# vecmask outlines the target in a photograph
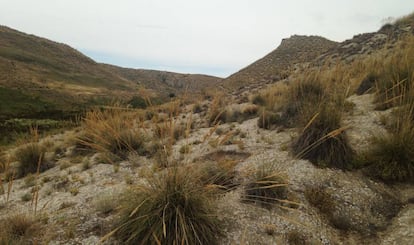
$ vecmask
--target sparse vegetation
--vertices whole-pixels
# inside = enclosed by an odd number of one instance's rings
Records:
[[[107,194],[99,195],[95,202],[95,208],[100,214],[107,215],[114,211],[117,207],[118,203],[117,202],[117,198],[114,194],[110,193]]]
[[[188,169],[172,168],[156,175],[148,180],[148,184],[134,187],[124,194],[121,204],[123,213],[121,221],[115,232],[119,240],[126,244],[217,244],[217,236],[222,233],[215,212],[213,200],[209,193],[197,180]]]
[[[235,179],[236,175],[234,168],[238,161],[230,160],[223,159],[223,160],[215,162],[209,162],[203,163],[200,169],[200,178],[202,183],[207,186],[212,184],[216,188],[218,188],[226,191],[231,190],[239,184]]]
[[[345,169],[351,165],[355,153],[350,145],[345,133],[346,127],[341,126],[341,110],[332,105],[324,104],[320,109],[320,111],[312,117],[301,133],[299,137],[293,142],[292,147],[293,153],[300,158],[308,159],[315,164],[321,166],[336,167],[334,168]]]
[[[287,202],[288,187],[288,181],[286,176],[275,168],[275,165],[272,163],[264,163],[258,167],[251,177],[251,179],[247,182],[245,186],[245,190],[243,196],[243,201],[251,202],[256,203],[262,206],[266,207],[270,207],[274,204],[282,204]]]
[[[104,110],[97,109],[87,112],[85,117],[83,120],[83,126],[85,133],[83,137],[78,139],[80,143],[99,152],[106,153],[102,156],[108,156],[108,162],[113,162],[115,158],[126,159],[129,152],[144,153],[144,140],[145,136],[142,131],[134,127],[134,120],[133,115],[118,107],[113,108],[103,109]]]
[[[40,242],[41,234],[42,234],[41,229],[41,224],[36,219],[29,215],[24,213],[15,214],[11,215],[4,219],[0,220],[0,244],[36,244]]]
[[[413,116],[414,104],[401,107],[394,115],[396,120],[387,134],[373,136],[373,142],[371,148],[360,157],[361,158],[359,164],[364,166],[368,165],[366,172],[370,175],[387,181],[407,181],[412,182],[414,179],[414,123]]]
[[[15,158],[19,163],[17,169],[17,176],[21,177],[26,175],[30,173],[36,173],[39,168],[40,173],[51,167],[51,164],[46,161],[45,158],[46,149],[38,143],[28,143],[18,149],[15,153]]]

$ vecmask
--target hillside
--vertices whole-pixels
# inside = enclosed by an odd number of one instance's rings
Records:
[[[136,69],[124,68],[111,65],[101,64],[107,70],[119,75],[124,78],[134,82],[139,86],[142,86],[153,91],[165,93],[163,94],[169,93],[182,94],[187,92],[190,93],[199,93],[204,88],[216,85],[222,81],[222,79],[217,77],[198,74],[183,74],[165,71],[161,71],[140,69]]]
[[[0,118],[21,117],[42,117],[57,114],[64,114],[70,111],[77,111],[89,105],[98,104],[106,100],[122,99],[127,100],[136,94],[139,89],[146,88],[153,90],[152,97],[166,97],[171,93],[179,94],[186,90],[199,89],[206,85],[220,81],[221,79],[208,76],[185,74],[169,73],[158,71],[135,70],[100,64],[67,45],[23,33],[4,26],[0,26],[0,93],[14,96],[1,96]]]
[[[297,66],[291,75],[292,69],[285,70],[286,80],[248,84],[264,88],[260,91],[246,90],[242,96],[237,86],[230,97],[221,92],[189,101],[179,97],[164,104],[137,110],[123,106],[95,108],[85,113],[78,127],[41,138],[35,129],[31,137],[10,148],[0,148],[0,244],[61,244],[110,245],[114,244],[185,245],[201,244],[210,245],[250,244],[323,245],[412,245],[414,238],[414,53],[414,14],[384,27],[390,32],[360,34]],[[126,69],[121,72],[123,78],[133,79],[141,72]],[[162,72],[166,77],[163,82],[181,80],[172,74]],[[156,79],[156,72],[145,72],[145,79]],[[104,66],[113,73],[120,68]],[[14,94],[3,93],[12,98],[23,99]],[[367,86],[363,92],[358,92],[362,85]]]
[[[227,88],[231,90],[242,88],[248,85],[257,84],[263,84],[278,81],[288,76],[292,70],[296,69],[296,65],[305,65],[317,57],[331,48],[335,47],[338,44],[334,42],[319,36],[306,36],[294,35],[289,38],[283,39],[280,45],[273,51],[264,57],[236,73],[230,76],[223,81],[223,87]]]

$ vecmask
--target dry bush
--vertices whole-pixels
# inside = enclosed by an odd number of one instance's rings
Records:
[[[385,109],[396,106],[399,106],[401,99],[411,95],[413,86],[414,76],[414,56],[411,54],[414,53],[414,37],[407,37],[400,42],[396,49],[394,47],[392,54],[384,52],[383,56],[379,57],[381,66],[377,67],[369,67],[370,71],[376,71],[377,76],[376,91],[377,89],[376,97],[377,109]]]
[[[157,174],[148,179],[148,183],[134,187],[125,193],[121,202],[122,211],[122,217],[118,226],[112,233],[108,234],[104,239],[114,234],[124,244],[205,244],[218,244],[217,237],[221,232],[212,195],[199,181],[197,176],[187,168],[185,169],[174,167]]]
[[[413,182],[414,178],[414,103],[409,103],[411,104],[402,106],[393,113],[394,120],[387,134],[377,135],[372,138],[372,147],[362,154],[359,164],[363,166],[368,165],[367,174],[381,179],[385,181],[392,181]]]
[[[42,172],[52,167],[52,164],[46,161],[45,158],[46,149],[38,143],[29,143],[22,146],[15,151],[14,158],[19,162],[17,166],[17,171],[16,175],[19,177],[25,176],[30,173],[36,173],[37,171]]]
[[[346,127],[341,127],[341,109],[331,104],[323,104],[318,111],[310,120],[301,132],[298,138],[293,142],[292,147],[293,152],[297,157],[307,159],[316,165],[323,166],[333,167],[341,169],[347,169],[353,161],[355,153],[349,143],[349,141],[345,133]]]
[[[290,202],[287,200],[288,192],[288,181],[286,176],[275,168],[275,165],[272,163],[266,163],[259,166],[252,175],[248,181],[245,185],[244,192],[242,198],[243,201],[256,203],[264,207],[268,208],[275,204],[282,205]]]
[[[111,107],[113,108],[97,109],[87,112],[82,122],[84,133],[81,137],[78,138],[79,143],[98,152],[104,153],[108,158],[109,162],[111,162],[115,159],[126,159],[128,153],[133,152],[139,154],[144,154],[145,152],[144,146],[145,138],[145,133],[135,125],[135,118],[133,113],[121,108]]]
[[[207,186],[213,186],[219,189],[226,191],[232,190],[232,189],[240,184],[236,180],[236,173],[234,167],[237,165],[238,161],[234,160],[228,160],[224,159],[216,162],[207,162],[202,164],[200,168],[200,178],[202,183]]]
[[[406,181],[411,182],[414,178],[414,161],[412,160],[414,156],[414,81],[414,58],[412,54],[414,51],[414,37],[409,37],[402,40],[397,47],[393,49],[393,53],[382,60],[382,66],[378,76],[376,100],[379,109],[383,109],[391,107],[395,107],[391,115],[391,119],[388,125],[388,133],[374,136],[372,140],[373,145],[359,157],[358,165],[367,166],[367,174],[381,179],[385,181]]]
[[[40,222],[31,216],[21,213],[11,215],[1,220],[0,221],[0,244],[38,244],[41,242],[42,228]]]
[[[301,119],[312,113],[312,108],[316,107],[329,97],[327,92],[326,85],[321,81],[319,73],[310,73],[310,74],[291,84],[289,88],[283,93],[283,97],[279,101],[279,105],[271,105],[267,106],[267,109],[262,112],[258,120],[258,126],[267,129],[272,129],[279,126],[288,127],[296,126],[302,122]]]

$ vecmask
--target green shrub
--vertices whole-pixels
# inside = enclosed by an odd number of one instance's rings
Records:
[[[350,166],[354,158],[355,152],[351,147],[345,132],[345,128],[341,126],[341,110],[332,105],[324,104],[320,110],[309,122],[304,128],[298,138],[293,142],[292,147],[293,153],[298,157],[310,160],[313,163],[320,166],[327,166],[341,169],[345,169]]]
[[[168,245],[179,244],[217,244],[217,237],[221,232],[212,199],[209,192],[202,186],[189,169],[170,168],[154,176],[148,180],[148,184],[137,186],[131,189],[124,194],[121,202],[121,206],[123,210],[121,221],[115,232],[120,241],[124,244],[164,244]]]
[[[261,165],[254,173],[250,180],[246,184],[244,190],[243,197],[243,201],[256,203],[262,206],[266,207],[270,207],[274,204],[282,204],[287,201],[288,190],[287,187],[288,183],[287,179],[283,174],[276,170],[274,164],[267,163]]]
[[[45,162],[45,157],[46,149],[37,143],[29,143],[19,148],[15,153],[15,158],[19,163],[17,167],[17,176],[21,177],[25,176],[30,173],[36,173],[39,165],[39,171],[42,172],[50,168],[52,164]]]

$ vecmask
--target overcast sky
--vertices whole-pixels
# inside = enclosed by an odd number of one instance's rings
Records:
[[[5,25],[18,30],[68,44],[98,61],[126,67],[165,70],[186,73],[203,73],[224,77],[234,73],[270,52],[280,44],[281,40],[294,34],[311,35],[319,35],[335,41],[342,41],[359,33],[375,31],[381,27],[385,19],[406,15],[414,11],[414,0],[282,0],[134,0],[0,0],[0,25]]]

